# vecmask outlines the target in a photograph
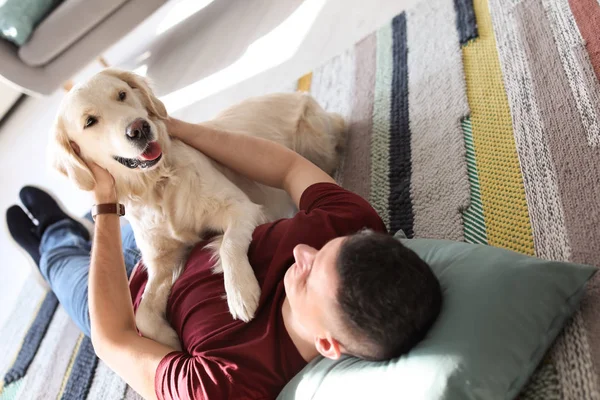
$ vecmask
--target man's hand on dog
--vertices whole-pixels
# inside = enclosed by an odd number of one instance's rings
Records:
[[[116,191],[114,177],[105,169],[92,162],[87,162],[87,164],[94,176],[96,184],[93,190],[96,204],[111,203],[116,203],[118,202]]]
[[[184,122],[175,118],[170,117],[163,121],[164,124],[170,137],[178,138]]]
[[[96,204],[111,203],[117,203],[117,197],[114,178],[109,172],[92,161],[83,160],[86,164],[92,173],[96,183],[93,190]],[[70,143],[75,152],[79,155],[79,149],[76,143],[72,142]]]

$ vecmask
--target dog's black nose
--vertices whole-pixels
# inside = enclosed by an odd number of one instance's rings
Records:
[[[150,126],[148,122],[142,118],[138,118],[131,123],[126,129],[126,133],[127,137],[133,140],[147,139],[150,134]]]

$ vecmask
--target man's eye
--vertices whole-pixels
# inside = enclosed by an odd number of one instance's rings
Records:
[[[92,126],[97,123],[97,118],[91,116],[89,117],[88,117],[85,124],[84,129]]]
[[[126,98],[126,92],[124,91],[120,91],[119,94],[119,99],[120,101],[124,101]]]

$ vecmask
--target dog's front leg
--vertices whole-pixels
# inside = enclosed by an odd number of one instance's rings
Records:
[[[264,216],[261,207],[248,201],[246,204],[242,204],[237,211],[229,214],[225,221],[224,232],[219,250],[220,261],[224,276],[224,283],[228,305],[231,315],[236,319],[240,319],[246,322],[250,321],[254,316],[258,306],[261,289],[248,259],[248,249],[252,238],[252,234],[256,226],[263,222]]]
[[[166,316],[168,298],[173,284],[176,278],[182,270],[184,253],[181,250],[177,249],[168,252],[164,252],[160,254],[156,254],[144,261],[148,272],[148,279],[141,302],[136,313],[136,324],[141,333],[146,337],[171,347],[177,350],[181,350],[181,344],[178,335],[169,323]]]

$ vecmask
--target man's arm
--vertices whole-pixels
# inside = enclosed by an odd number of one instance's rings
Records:
[[[297,206],[305,189],[315,183],[324,182],[336,183],[333,179],[322,170],[306,159],[295,152],[279,144],[268,140],[247,135],[237,134],[218,130],[199,124],[193,124],[171,118],[167,125],[170,134],[229,168],[251,179],[263,184],[285,190],[292,198]]]
[[[137,333],[135,321],[122,252],[119,224],[119,219],[117,215],[106,214],[96,216],[95,232],[89,278],[89,307],[91,326],[91,338],[97,355],[114,371],[147,400],[156,398],[154,387],[155,372],[162,357],[175,350],[152,340],[140,337]]]
[[[163,357],[174,350],[157,342],[141,337],[137,334],[132,302],[125,269],[121,243],[119,217],[114,214],[101,214],[96,217],[95,231],[89,276],[89,308],[91,327],[91,338],[97,355],[114,371],[146,399],[155,399],[154,381],[157,367]],[[114,181],[108,172],[94,164],[90,165],[96,181],[94,192],[96,203],[115,203],[117,199],[114,187]]]
[[[223,368],[226,362],[213,357],[205,359],[200,356],[192,356],[138,335],[136,329],[132,304],[122,254],[118,216],[108,214],[96,216],[95,233],[89,277],[89,303],[92,341],[97,355],[129,385],[146,399],[156,399],[158,391],[160,397],[166,399],[226,399],[231,397],[232,388],[231,379]]]

